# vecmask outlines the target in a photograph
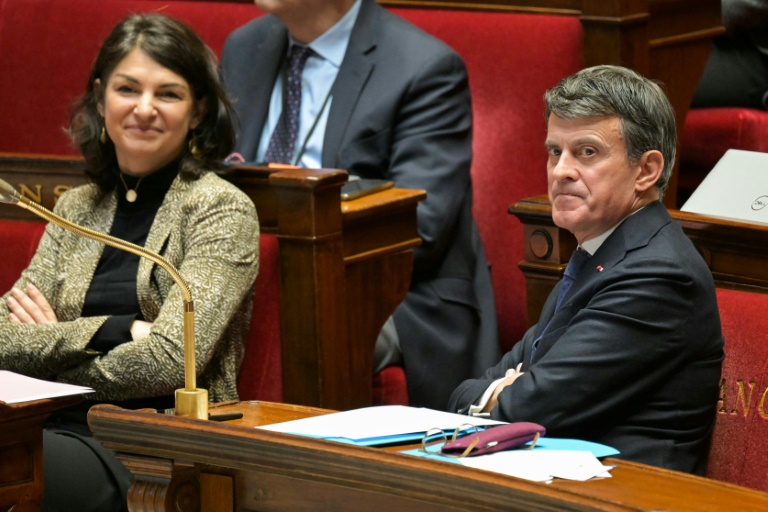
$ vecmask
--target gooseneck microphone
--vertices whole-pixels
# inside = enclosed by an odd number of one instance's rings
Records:
[[[79,236],[94,240],[152,261],[169,273],[181,291],[184,310],[184,330],[185,388],[175,390],[175,415],[199,419],[208,419],[208,390],[196,388],[194,314],[193,300],[188,286],[176,268],[165,258],[140,246],[75,224],[55,214],[46,208],[22,196],[7,182],[0,178],[0,202],[19,206],[56,225]]]

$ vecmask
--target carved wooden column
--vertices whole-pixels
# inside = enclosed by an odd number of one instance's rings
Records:
[[[569,232],[554,225],[551,214],[551,207],[545,195],[519,201],[509,208],[509,213],[518,217],[523,224],[524,238],[524,259],[519,264],[526,281],[528,326],[537,322],[544,304],[550,292],[561,278],[570,257],[577,245],[575,237]]]

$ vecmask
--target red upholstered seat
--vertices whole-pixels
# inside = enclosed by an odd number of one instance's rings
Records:
[[[261,233],[260,239],[259,271],[254,288],[254,298],[250,330],[246,344],[246,349],[238,380],[238,392],[240,400],[262,400],[280,402],[283,397],[282,374],[282,362],[280,328],[280,278],[279,253],[277,239],[274,235]]]
[[[401,8],[392,8],[392,12],[406,19],[451,46],[464,60],[468,71],[473,107],[473,159],[474,213],[491,267],[502,348],[509,348],[521,337],[527,326],[524,279],[516,264],[523,259],[522,225],[507,214],[508,207],[521,198],[546,193],[546,155],[543,149],[545,130],[542,99],[544,91],[581,67],[581,25],[577,17],[534,15],[511,13]],[[405,373],[400,367],[388,367],[374,378],[374,404],[408,404]]]
[[[679,189],[681,197],[694,191],[728,149],[738,149],[762,152],[768,152],[768,112],[744,108],[702,108],[690,110],[686,118],[681,139],[680,160]]]
[[[0,5],[0,111],[0,152],[51,154],[56,155],[75,154],[63,129],[68,123],[71,104],[85,89],[85,82],[100,44],[115,24],[129,13],[159,11],[188,22],[217,54],[221,52],[226,37],[232,30],[260,14],[252,3],[228,3],[196,1],[100,0],[57,1],[47,0],[1,0]]]
[[[768,391],[768,301],[768,295],[748,292],[718,289],[717,293],[725,344],[726,357],[724,361],[716,424],[709,456],[706,476],[715,479],[761,490],[768,491]]]
[[[546,125],[543,112],[543,93],[560,80],[582,68],[582,26],[577,16],[559,16],[524,14],[507,12],[478,12],[455,10],[403,9],[393,11],[445,42],[462,56],[467,66],[472,99],[474,128],[472,173],[474,192],[474,213],[491,268],[502,349],[508,349],[521,338],[527,326],[525,283],[517,264],[523,259],[523,236],[521,223],[506,212],[510,205],[524,198],[546,193],[546,154],[544,147]]]
[[[43,222],[3,220],[0,224],[0,268],[0,294],[7,292],[18,279],[21,273],[28,265],[37,248],[38,243],[47,225]]]

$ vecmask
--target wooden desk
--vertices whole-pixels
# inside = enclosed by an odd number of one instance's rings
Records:
[[[728,220],[675,210],[669,210],[671,217],[681,224],[686,235],[690,238],[709,266],[718,287],[768,293],[768,266],[765,261],[768,250],[768,226]],[[528,322],[531,326],[536,322],[549,293],[560,278],[577,243],[571,233],[554,225],[551,215],[551,206],[546,195],[523,199],[511,206],[508,212],[518,217],[523,224],[524,234],[524,259],[519,264],[526,280]]]
[[[616,466],[610,479],[582,482],[555,481],[551,484],[541,484],[443,462],[408,456],[393,451],[362,447],[254,429],[255,426],[320,414],[328,411],[292,405],[250,402],[224,406],[212,412],[244,412],[244,419],[225,423],[205,422],[146,412],[125,410],[112,406],[95,406],[88,415],[91,428],[103,444],[118,451],[118,455],[136,477],[128,498],[132,510],[151,511],[169,510],[190,511],[399,511],[573,511],[763,511],[768,510],[768,494],[680,473],[611,459],[607,462]]]
[[[4,511],[13,507],[14,512],[39,510],[39,505],[43,495],[43,461],[42,426],[52,412],[78,403],[83,400],[81,395],[72,395],[17,404],[6,404],[0,401],[0,510]]]
[[[280,260],[281,335],[283,366],[283,401],[342,410],[372,404],[372,365],[375,340],[383,324],[404,297],[409,287],[413,261],[412,248],[420,244],[416,222],[416,206],[427,195],[420,190],[391,189],[348,202],[340,201],[340,188],[348,180],[346,171],[327,169],[312,170],[304,169],[281,170],[242,166],[224,176],[248,194],[256,206],[262,231],[278,237]],[[59,195],[69,188],[85,183],[82,159],[33,155],[0,154],[0,177],[16,187],[23,195],[51,209]],[[0,218],[35,219],[27,210],[0,203]]]

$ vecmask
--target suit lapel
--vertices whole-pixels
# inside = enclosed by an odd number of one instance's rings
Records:
[[[380,7],[371,0],[363,0],[358,17],[352,31],[348,47],[332,89],[332,101],[324,137],[322,160],[323,167],[334,168],[338,166],[338,154],[353,112],[368,79],[374,67],[377,33],[377,28],[379,23]]]
[[[148,234],[144,247],[148,250],[158,254],[162,254],[173,229],[179,229],[181,209],[176,207],[176,203],[182,200],[183,194],[188,190],[190,183],[177,176],[174,180],[161,206],[158,211]],[[160,307],[164,300],[156,286],[152,286],[152,274],[158,266],[147,258],[140,258],[137,279],[137,295],[144,319],[154,319],[159,315]],[[170,254],[163,254],[167,259],[171,260]]]
[[[558,331],[565,328],[578,311],[572,311],[573,307],[570,302],[583,289],[600,277],[601,273],[609,270],[621,262],[628,252],[647,245],[652,237],[665,225],[671,221],[663,203],[656,201],[625,220],[605,241],[582,269],[564,299],[562,307],[555,313],[554,307],[560,283],[555,288],[549,296],[543,308],[539,323],[542,327],[536,331],[535,339],[541,336],[533,362],[541,358],[560,337]]]
[[[245,83],[249,84],[242,97],[236,100],[243,105],[237,108],[240,113],[241,130],[238,139],[237,149],[247,161],[255,161],[263,127],[265,126],[272,92],[288,42],[288,34],[284,26],[275,19],[269,28],[266,35],[253,50],[254,61],[252,65],[246,66],[241,70]]]

